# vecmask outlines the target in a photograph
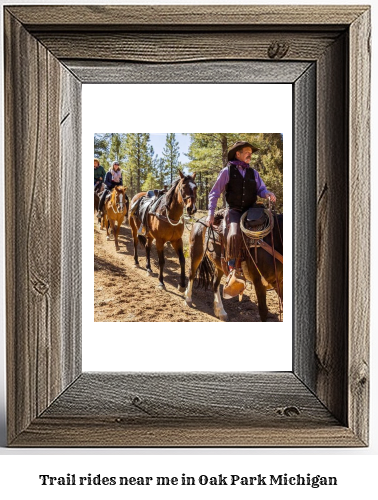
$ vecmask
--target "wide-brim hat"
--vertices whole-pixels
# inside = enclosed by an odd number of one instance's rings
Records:
[[[237,141],[230,149],[228,153],[228,160],[230,161],[234,159],[237,150],[245,147],[249,147],[252,149],[252,153],[254,153],[258,151],[260,149],[248,142],[244,141]]]

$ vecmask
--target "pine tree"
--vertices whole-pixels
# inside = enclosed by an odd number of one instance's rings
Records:
[[[106,155],[108,154],[109,148],[108,142],[106,138],[106,134],[94,134],[94,156],[99,158],[105,154]]]
[[[252,157],[251,165],[258,170],[268,188],[275,193],[277,197],[277,209],[281,211],[282,207],[283,185],[282,134],[244,133],[232,134],[210,133],[205,134],[190,134],[192,141],[189,150],[188,156],[190,160],[188,166],[191,171],[196,171],[197,175],[196,179],[197,185],[197,198],[200,209],[206,209],[208,201],[208,194],[222,168],[227,164],[227,156],[229,148],[238,140],[248,141],[260,149]],[[219,201],[218,206],[224,205],[225,199]]]
[[[96,133],[94,136],[94,156],[98,158],[100,163],[107,172],[110,166],[108,157],[110,149],[110,144],[111,134],[103,134]]]
[[[176,133],[168,133],[166,136],[166,141],[165,146],[163,150],[164,166],[164,177],[166,182],[172,184],[173,180],[177,176],[179,167],[179,144],[176,139]]]
[[[127,134],[125,145],[125,151],[126,159],[125,164],[128,192],[132,196],[142,191],[142,187],[149,173],[152,172],[153,166],[153,147],[149,144],[150,138],[150,134],[146,133],[137,133],[133,134]]]
[[[151,190],[159,188],[158,187],[159,181],[156,177],[154,173],[152,171],[148,173],[145,181],[142,186],[142,191],[147,191]]]
[[[109,159],[112,161],[117,161],[121,162],[124,156],[124,143],[126,139],[126,134],[114,133],[108,135],[110,135],[110,142]]]

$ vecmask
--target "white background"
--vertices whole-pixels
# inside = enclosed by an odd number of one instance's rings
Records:
[[[285,317],[282,323],[159,323],[142,323],[110,322],[106,324],[94,322],[93,299],[93,255],[93,229],[91,224],[83,224],[83,356],[83,371],[290,371],[292,367],[292,216],[292,84],[251,85],[215,84],[156,84],[136,85],[83,85],[83,165],[88,166],[83,169],[83,221],[92,221],[92,191],[88,191],[88,168],[92,169],[93,153],[93,136],[95,132],[206,133],[216,132],[225,127],[228,133],[253,131],[271,133],[283,133],[284,143],[284,191],[285,287]],[[253,100],[253,107],[246,105],[237,120],[227,120],[222,102],[232,102],[236,94],[244,101]],[[145,264],[145,252],[139,246],[138,250],[141,266]],[[151,278],[151,294],[155,293],[157,276]],[[124,353],[143,353],[143,356],[129,356]],[[99,108],[92,105],[99,102],[107,104]],[[227,312],[227,299],[223,304]]]
[[[142,490],[112,490],[109,498],[146,498],[152,495],[158,498],[188,498],[194,495],[198,498],[229,498],[231,493],[236,498],[284,498],[319,498],[333,500],[337,498],[376,498],[377,440],[378,435],[377,388],[377,353],[376,326],[378,322],[378,291],[373,287],[371,297],[371,376],[371,434],[370,447],[366,449],[214,449],[118,449],[90,450],[80,449],[58,450],[19,450],[0,448],[0,492],[4,498],[23,496],[42,499],[65,498],[69,495],[73,499],[92,498],[103,498],[108,490],[102,488],[81,490],[76,489],[39,487],[38,474],[63,475],[69,472],[78,474],[129,475],[181,475],[182,471],[188,475],[205,474],[238,474],[242,475],[290,473],[336,475],[339,479],[339,487],[316,489],[297,487],[285,487],[260,490],[246,487],[247,490],[212,487],[204,487],[193,490],[158,489]],[[377,38],[374,29],[377,22],[376,9],[372,9],[373,30],[373,59],[372,90],[377,88],[376,70]],[[371,190],[367,179],[365,196],[376,191],[378,185],[376,169],[377,155],[373,148],[372,159]],[[378,136],[376,92],[372,91],[372,138]],[[376,256],[378,252],[378,241],[374,225],[372,227],[371,255]],[[360,1],[323,1],[322,4],[367,4]],[[209,0],[201,3],[212,4],[249,3],[253,2]],[[4,447],[4,402],[1,414],[1,443]],[[377,282],[377,263],[372,260],[372,284]],[[373,215],[377,213],[377,202],[373,195],[371,202]],[[4,318],[2,324],[2,359],[4,359]],[[4,255],[2,246],[1,274],[4,278]],[[4,372],[1,372],[1,390],[5,387]],[[292,4],[313,4],[314,2],[292,2]],[[4,220],[2,216],[1,223],[4,231]],[[1,309],[4,316],[4,301]],[[92,4],[103,3],[92,0]],[[276,4],[287,3],[276,0]],[[259,4],[270,3],[259,0]],[[23,3],[13,0],[12,4]],[[65,4],[78,3],[66,1]]]

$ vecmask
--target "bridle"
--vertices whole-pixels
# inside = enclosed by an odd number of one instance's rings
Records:
[[[190,199],[195,199],[196,197],[193,192],[194,188],[197,187],[195,183],[193,181],[189,181],[189,187],[193,193],[186,196],[184,196],[182,190],[184,182],[179,189],[180,194],[185,206],[185,200]]]
[[[185,201],[188,199],[194,199],[197,197],[193,194],[191,194],[184,196],[182,190],[183,186],[183,182],[182,184],[178,190],[182,200],[182,202],[179,202],[184,211],[185,205],[186,207]],[[177,226],[184,223],[184,215],[182,215],[177,223],[172,222],[168,214],[168,208],[166,205],[166,216],[169,223],[173,226]],[[196,185],[193,181],[188,182],[193,186],[189,186],[192,191],[193,193],[193,191],[196,186]]]
[[[115,196],[114,204],[113,206],[113,202],[111,199],[111,207],[114,213],[117,214],[122,214],[124,211],[126,207],[126,204],[124,200],[123,202],[123,197],[124,193],[118,193],[119,192],[115,189],[114,188]],[[120,201],[117,204],[117,193],[119,194]],[[115,205],[116,209],[115,211],[114,205]],[[125,195],[125,199],[126,201],[126,197]]]

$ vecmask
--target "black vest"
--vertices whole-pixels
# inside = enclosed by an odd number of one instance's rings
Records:
[[[229,208],[235,208],[243,211],[246,210],[254,205],[257,199],[257,190],[255,178],[255,170],[251,167],[246,169],[245,177],[242,176],[239,171],[237,166],[230,163],[228,164],[229,172],[229,181],[226,187],[226,201]]]

